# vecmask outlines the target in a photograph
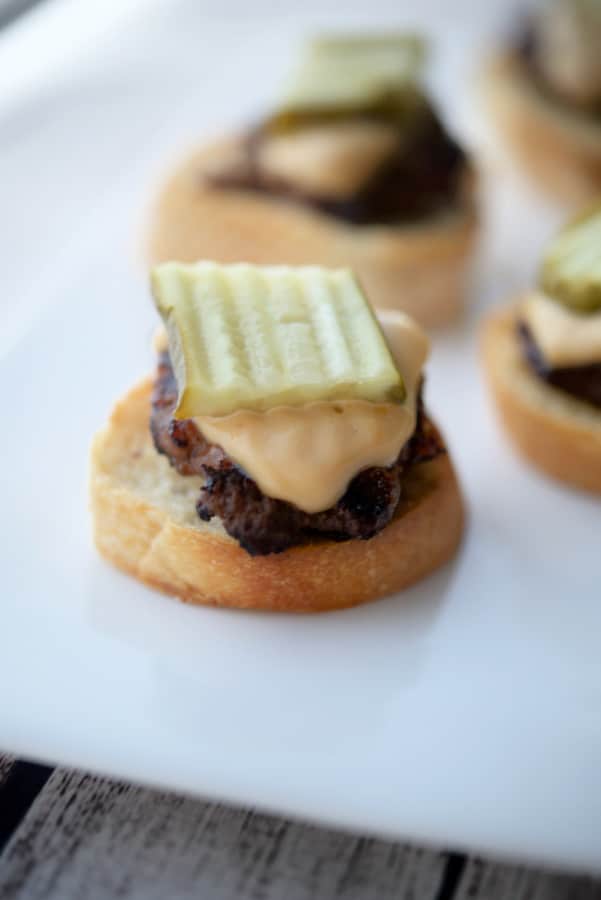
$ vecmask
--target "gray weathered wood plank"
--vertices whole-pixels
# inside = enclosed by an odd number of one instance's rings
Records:
[[[13,764],[13,758],[6,755],[2,755],[0,752],[0,785],[4,782]]]
[[[434,900],[442,877],[445,856],[383,841],[357,837],[250,812],[231,809],[176,795],[151,791],[57,769],[6,849],[0,865],[0,896],[5,900],[83,900],[117,896],[131,900],[177,900],[195,897],[210,897],[215,899],[254,898],[261,900],[320,898]]]
[[[565,876],[539,871],[529,868],[497,864],[477,859],[469,859],[454,900],[472,900],[477,897],[486,900],[601,900],[601,883],[590,878]]]
[[[307,898],[355,900],[489,900],[601,900],[601,884],[585,878],[562,877],[530,869],[469,859],[453,892],[446,891],[447,855],[288,821],[59,769],[53,773],[0,857],[0,900],[96,900],[118,897],[130,900],[183,900],[199,897],[215,900],[303,900]],[[0,780],[12,762],[0,756]]]

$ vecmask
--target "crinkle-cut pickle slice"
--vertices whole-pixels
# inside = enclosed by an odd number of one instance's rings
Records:
[[[543,259],[540,275],[541,286],[548,295],[576,312],[591,313],[601,309],[601,204],[597,204],[593,208],[580,215],[565,227],[550,244]]]
[[[285,130],[320,121],[332,121],[352,115],[369,115],[389,121],[402,121],[412,117],[423,105],[420,84],[425,52],[425,43],[415,35],[392,34],[379,36],[324,36],[314,40],[308,44],[282,98],[279,109],[269,124],[272,130]]]
[[[207,261],[188,265],[171,262],[157,266],[152,273],[152,292],[167,329],[170,353],[179,389],[176,417],[223,416],[242,409],[260,411],[283,405],[294,406],[310,402],[359,399],[375,402],[401,402],[405,395],[403,383],[372,310],[350,269],[330,270],[318,267],[258,266],[246,264],[221,265]]]

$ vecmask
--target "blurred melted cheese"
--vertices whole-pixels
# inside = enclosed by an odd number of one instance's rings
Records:
[[[347,197],[356,193],[394,152],[399,142],[398,130],[384,123],[353,121],[332,123],[304,128],[289,134],[266,137],[259,148],[259,163],[263,171],[292,185],[302,192],[314,195],[336,198]]]
[[[521,308],[521,317],[528,326],[537,345],[550,367],[584,366],[590,364],[601,363],[601,312],[590,314],[576,313],[541,293],[533,291],[525,300]]]

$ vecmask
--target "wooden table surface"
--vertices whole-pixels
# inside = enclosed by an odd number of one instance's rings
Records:
[[[601,882],[494,863],[452,852],[438,852],[288,821],[279,818],[143,788],[77,772],[16,761],[0,754],[0,900],[93,900],[119,897],[128,900],[184,900],[203,897],[212,900],[293,900],[342,898],[346,900],[481,900],[601,900]]]

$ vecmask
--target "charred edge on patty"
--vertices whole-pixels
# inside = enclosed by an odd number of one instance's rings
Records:
[[[196,508],[200,518],[206,522],[216,516],[220,518],[226,531],[251,555],[267,555],[319,539],[342,541],[354,538],[369,539],[384,528],[393,517],[401,497],[403,471],[412,465],[432,459],[445,450],[440,434],[424,414],[420,397],[416,431],[401,452],[397,461],[390,467],[373,467],[360,472],[351,482],[342,498],[327,511],[309,514],[287,502],[267,497],[219,446],[207,442],[192,420],[175,420],[173,414],[177,400],[177,386],[168,353],[159,356],[158,370],[153,392],[150,426],[155,446],[182,475],[202,475],[205,479]]]
[[[262,170],[258,163],[258,149],[263,138],[261,128],[252,133],[247,140],[247,162],[239,169],[210,176],[207,180],[217,187],[255,191],[293,202],[305,204],[333,217],[354,225],[391,224],[418,220],[455,204],[459,197],[466,160],[464,151],[447,133],[433,111],[425,112],[410,136],[403,140],[399,137],[399,147],[360,191],[338,200],[300,191],[293,185]]]
[[[553,367],[549,366],[535,340],[530,329],[524,322],[520,321],[517,326],[518,334],[523,353],[530,367],[535,374],[552,386],[596,407],[601,409],[601,363],[588,364],[580,366],[560,367]]]

